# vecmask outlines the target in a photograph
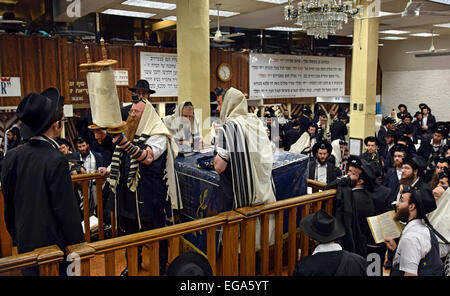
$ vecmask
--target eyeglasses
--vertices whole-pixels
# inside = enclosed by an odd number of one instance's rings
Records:
[[[130,115],[138,115],[142,113],[143,112],[135,109],[131,109],[128,113]]]

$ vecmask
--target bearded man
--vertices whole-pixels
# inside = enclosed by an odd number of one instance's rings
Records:
[[[294,153],[303,154],[310,156],[311,156],[312,149],[311,149],[317,141],[318,124],[312,122],[308,125],[307,129],[296,142],[292,145],[291,146],[289,151]]]
[[[398,245],[394,239],[390,238],[385,239],[385,243],[387,247],[391,252],[395,252],[390,276],[423,276],[428,275],[441,276],[443,271],[443,264],[439,256],[439,249],[438,242],[432,230],[425,225],[422,220],[429,213],[436,209],[436,203],[433,197],[414,187],[405,184],[402,188],[400,198],[396,204],[397,212],[394,220],[400,221],[406,224],[398,243]]]
[[[309,179],[316,180],[325,183],[329,183],[333,181],[338,177],[342,175],[341,170],[335,166],[335,161],[334,156],[331,156],[332,146],[326,141],[316,143],[313,147],[313,153],[315,157],[310,159],[309,164]]]
[[[115,205],[116,215],[120,229],[120,234],[125,235],[165,226],[165,214],[171,217],[170,206],[174,209],[181,209],[181,201],[177,193],[174,159],[179,151],[172,137],[153,107],[149,100],[141,100],[132,104],[127,121],[127,133],[114,136],[113,141],[116,145],[111,164],[111,173],[108,179],[112,191],[115,195]],[[167,242],[163,240],[160,244],[160,273],[164,272],[167,259]],[[138,254],[138,266],[142,265],[142,259],[139,249]],[[120,275],[128,275],[128,267]]]

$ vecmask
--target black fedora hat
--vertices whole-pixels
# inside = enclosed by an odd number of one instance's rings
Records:
[[[403,120],[407,118],[411,118],[409,119],[413,120],[413,118],[411,114],[410,113],[406,113],[401,116],[401,120]]]
[[[379,142],[378,138],[377,138],[373,136],[369,136],[364,139],[364,143],[367,147],[369,141],[371,142],[375,142],[376,145],[379,146]]]
[[[338,219],[337,219],[325,211],[321,209],[319,211],[313,214],[307,216],[301,219],[300,223],[300,227],[303,232],[310,237],[322,243],[327,243],[345,235],[345,229]]]
[[[399,104],[398,107],[399,110],[402,106],[403,108],[404,106],[405,110],[407,110],[407,106],[404,104]]]
[[[37,135],[41,134],[51,121],[59,107],[63,106],[63,100],[56,88],[49,88],[40,94],[34,93],[29,93],[22,99],[17,108],[17,118],[22,121],[21,130],[22,136],[25,140]]]
[[[135,87],[133,88],[129,88],[130,91],[135,92],[138,90],[144,90],[150,93],[150,94],[154,94],[156,91],[149,88],[149,84],[148,81],[144,80],[138,80]]]
[[[208,260],[202,255],[194,251],[190,251],[180,255],[171,262],[166,272],[166,276],[211,276],[213,275],[211,267]]]
[[[417,155],[412,155],[414,156],[408,156],[403,159],[403,164],[407,164],[411,166],[413,169],[414,170],[418,169],[418,174],[420,177],[424,177],[424,170],[426,169],[427,165],[426,161],[421,156]]]
[[[388,116],[387,116],[383,118],[382,121],[382,125],[386,125],[391,123],[395,123],[395,120]]]
[[[422,112],[425,108],[426,109],[430,112],[428,113],[431,113],[431,110],[429,106],[425,104],[423,104],[421,108],[420,108]]]
[[[405,157],[408,156],[409,156],[409,149],[406,145],[400,144],[395,144],[390,150],[391,156],[393,157],[395,152],[403,152],[405,153]]]
[[[312,146],[313,156],[314,154],[315,156],[319,149],[326,149],[329,155],[331,153],[332,149],[332,148],[331,144],[326,141],[320,141],[316,143]]]

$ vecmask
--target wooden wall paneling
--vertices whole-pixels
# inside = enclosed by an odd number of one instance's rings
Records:
[[[20,57],[21,47],[21,38],[17,35],[2,35],[0,38],[0,75],[5,77],[22,77],[22,61]],[[13,106],[17,105],[20,100],[20,97],[1,97],[0,100],[1,106]],[[24,93],[24,87],[23,79],[21,78],[21,93]],[[15,48],[15,51],[10,49]]]

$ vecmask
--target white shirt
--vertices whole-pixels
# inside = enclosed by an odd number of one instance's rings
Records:
[[[315,176],[317,181],[325,183],[327,183],[327,164],[321,165],[317,160],[316,172]]]
[[[88,154],[84,160],[83,157],[80,152],[81,159],[85,162],[84,163],[83,165],[86,170],[86,173],[94,173],[96,170],[96,161],[94,156],[91,151]]]
[[[154,161],[158,159],[165,151],[167,148],[167,139],[166,135],[154,135],[149,137],[145,143],[147,145],[152,149],[154,156]]]
[[[418,219],[414,219],[407,224],[404,229],[400,238],[399,242],[393,261],[393,265],[398,263],[400,271],[406,272],[414,274],[418,274],[418,268],[420,260],[425,257],[427,253],[431,250],[431,242],[430,233],[428,227],[423,224],[422,220]]]
[[[401,180],[402,174],[402,170],[397,168],[396,167],[396,171],[398,179],[399,180]]]
[[[313,255],[315,255],[317,253],[326,252],[341,251],[342,249],[342,248],[339,244],[332,242],[330,243],[326,243],[320,244],[317,246],[312,254]]]

